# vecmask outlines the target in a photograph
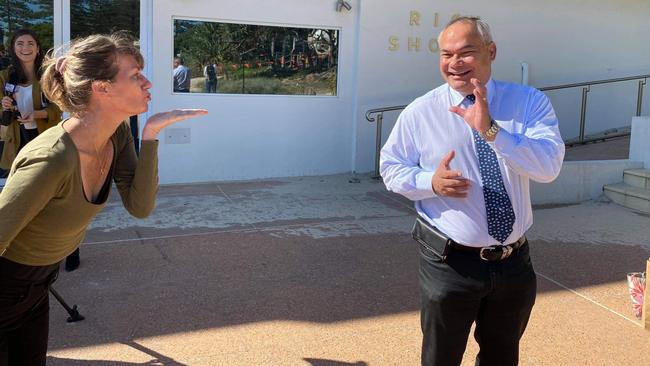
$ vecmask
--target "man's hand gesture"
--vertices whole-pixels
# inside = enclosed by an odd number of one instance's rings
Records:
[[[463,198],[467,196],[467,191],[470,186],[470,181],[463,177],[459,171],[450,170],[450,164],[455,155],[455,151],[451,150],[441,161],[432,178],[432,186],[434,193],[440,196],[455,197]]]
[[[475,103],[466,109],[458,106],[452,106],[448,110],[462,117],[470,127],[482,134],[486,132],[491,127],[491,119],[488,107],[487,98],[487,89],[477,78],[472,78],[471,81],[474,87],[473,94],[475,97]]]

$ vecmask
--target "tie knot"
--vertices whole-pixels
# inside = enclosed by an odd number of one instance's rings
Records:
[[[466,96],[466,99],[471,103],[469,104],[473,104],[474,103],[476,98],[473,94],[470,94]]]

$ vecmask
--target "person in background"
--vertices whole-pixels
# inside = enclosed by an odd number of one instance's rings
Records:
[[[203,70],[203,74],[205,78],[205,93],[217,93],[217,70],[218,72],[217,64],[213,62],[205,66]]]
[[[9,55],[10,65],[4,70],[0,72],[0,86],[3,92],[2,103],[3,116],[0,131],[0,137],[3,141],[3,148],[0,160],[0,168],[5,170],[9,169],[18,151],[40,133],[53,126],[60,120],[61,112],[57,105],[48,101],[41,91],[40,76],[44,53],[36,33],[29,29],[19,29],[12,35],[10,42]]]
[[[140,155],[136,156],[132,135],[127,124],[123,123],[128,117],[147,111],[151,97],[149,91],[152,85],[142,73],[143,59],[132,39],[121,34],[95,35],[73,41],[67,54],[45,60],[41,83],[46,96],[72,116],[41,134],[19,152],[12,166],[6,185],[0,194],[0,347],[0,365],[45,366],[48,337],[49,309],[48,288],[57,276],[60,262],[78,247],[90,222],[105,206],[109,196],[111,183],[115,182],[125,208],[131,215],[141,218],[148,216],[154,208],[158,182],[157,163],[158,133],[167,126],[179,121],[207,114],[206,110],[175,110],[155,114],[148,119],[142,131]]]
[[[173,59],[173,92],[188,93],[190,92],[191,78],[191,70],[184,65],[184,59],[178,56]]]

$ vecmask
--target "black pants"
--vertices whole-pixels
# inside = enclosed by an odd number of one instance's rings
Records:
[[[215,79],[205,79],[205,92],[208,93],[216,93],[217,87],[217,80]]]
[[[46,361],[49,325],[49,301],[48,290],[49,286],[55,279],[58,273],[59,264],[44,266],[29,266],[16,263],[0,256],[0,366],[44,366]]]
[[[38,136],[38,130],[36,129],[26,129],[22,124],[20,127],[21,137],[20,150],[23,147]]]
[[[455,366],[460,365],[472,323],[476,321],[475,338],[480,347],[476,365],[485,366],[504,366],[517,365],[519,356],[519,341],[527,325],[536,296],[536,276],[530,259],[528,242],[503,261],[489,262],[481,260],[476,253],[452,251],[444,263],[420,243],[420,262],[421,324],[423,333],[422,366]]]

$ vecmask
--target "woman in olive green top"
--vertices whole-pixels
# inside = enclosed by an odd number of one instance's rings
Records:
[[[112,180],[116,184],[124,206],[135,217],[146,217],[154,209],[157,184],[157,134],[167,125],[192,117],[207,114],[206,110],[176,110],[153,115],[143,128],[140,158],[136,157],[130,130],[122,123],[128,116],[145,112],[150,98],[151,83],[141,74],[143,59],[131,40],[121,35],[101,36],[96,35],[72,42],[67,55],[46,60],[41,84],[47,97],[73,116],[40,135],[18,153],[3,191],[0,195],[0,364],[19,365],[45,365],[48,331],[48,287],[57,275],[59,262],[78,247],[91,220],[106,204]]]

